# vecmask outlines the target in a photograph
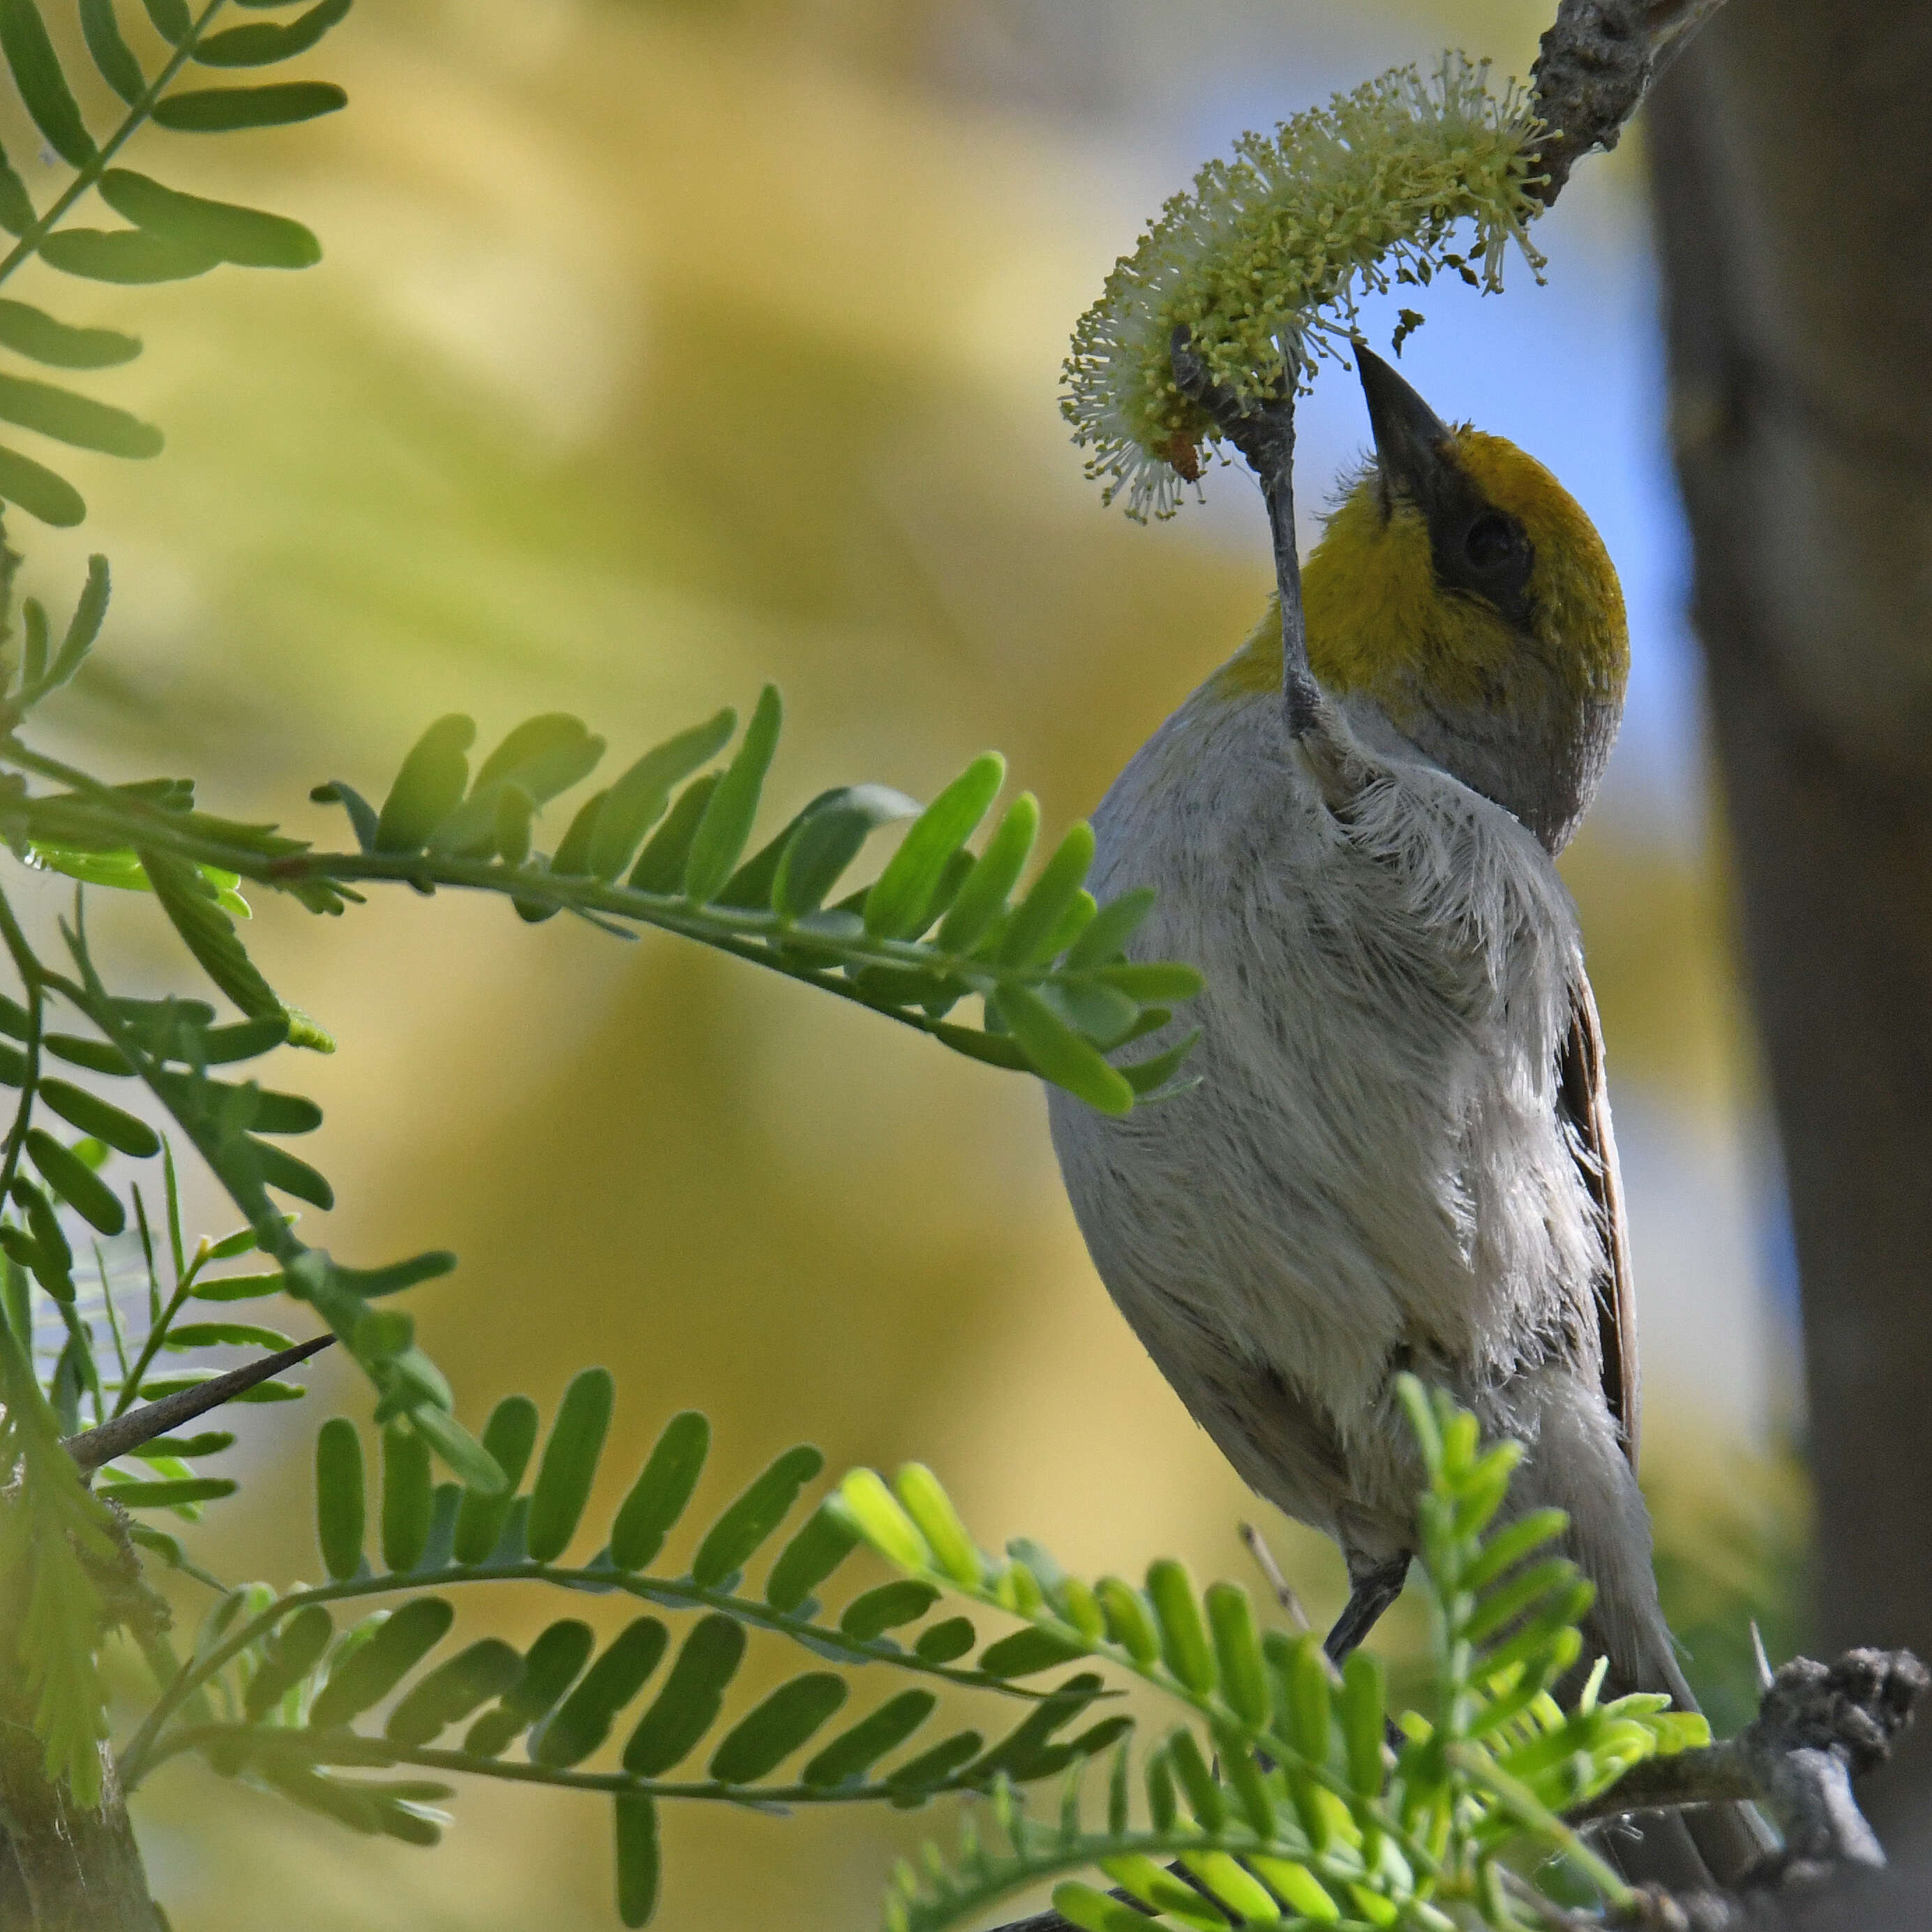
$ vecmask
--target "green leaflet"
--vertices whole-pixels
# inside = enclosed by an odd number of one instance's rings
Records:
[[[1030,793],[1023,794],[1009,807],[994,833],[961,885],[940,927],[937,942],[942,951],[958,954],[970,951],[1002,914],[1008,896],[1018,880],[1037,836],[1040,815],[1036,800]]]
[[[614,1397],[614,1382],[608,1370],[593,1368],[580,1372],[567,1388],[545,1447],[532,1498],[526,1540],[530,1556],[541,1562],[550,1562],[561,1553],[574,1532],[589,1495],[608,1426]]]
[[[468,782],[467,752],[476,736],[473,720],[460,714],[451,714],[439,719],[426,730],[406,756],[382,808],[374,836],[374,848],[380,852],[408,853],[418,850],[461,800]]]
[[[98,69],[122,100],[133,104],[140,100],[147,86],[142,70],[120,32],[112,0],[80,0],[80,14],[84,38]]]
[[[795,918],[815,911],[854,859],[873,830],[917,813],[917,802],[888,787],[868,784],[840,788],[818,802],[806,815],[785,845],[778,865],[769,902],[782,917]]]
[[[674,1417],[664,1430],[615,1519],[609,1547],[612,1562],[621,1570],[640,1570],[656,1557],[666,1535],[686,1508],[707,1457],[710,1438],[709,1420],[700,1412],[688,1411]]]
[[[488,1700],[502,1696],[522,1680],[524,1660],[512,1646],[494,1636],[474,1642],[425,1675],[394,1707],[385,1726],[384,1734],[389,1740],[409,1747],[428,1744],[452,1724],[462,1720]]]
[[[3,152],[0,149],[0,225],[19,237],[35,225],[38,218],[26,187]]]
[[[616,1901],[620,1922],[627,1928],[640,1928],[650,1922],[657,1901],[661,1864],[656,1803],[647,1793],[620,1792],[614,1799],[616,1876]]]
[[[299,222],[242,206],[212,200],[175,190],[134,171],[118,168],[106,170],[98,184],[102,197],[113,210],[139,228],[184,249],[238,266],[297,270],[320,261],[321,246],[312,232]]]
[[[634,1620],[606,1648],[544,1726],[535,1741],[532,1755],[537,1763],[567,1768],[592,1754],[607,1738],[617,1712],[632,1701],[657,1666],[668,1647],[668,1632],[659,1619],[646,1616]]]
[[[280,1331],[254,1324],[230,1322],[177,1324],[170,1328],[164,1346],[170,1350],[183,1351],[214,1346],[256,1346],[274,1351],[290,1347],[292,1338]]]
[[[88,578],[59,647],[40,686],[44,692],[64,686],[76,674],[98,638],[106,612],[111,590],[110,577],[106,558],[98,554],[89,558]]]
[[[772,1567],[766,1588],[766,1600],[774,1608],[786,1614],[798,1611],[813,1590],[832,1574],[859,1542],[858,1535],[847,1518],[829,1505],[821,1504],[788,1543]]]
[[[479,1717],[463,1742],[465,1752],[485,1757],[496,1756],[513,1738],[547,1714],[564,1695],[591,1654],[596,1640],[590,1627],[576,1618],[554,1622],[538,1635],[524,1657],[519,1682],[502,1694],[500,1705]]]
[[[969,1618],[956,1616],[928,1627],[916,1639],[914,1647],[916,1653],[923,1661],[941,1664],[952,1663],[970,1652],[977,1640],[976,1630]]]
[[[980,1668],[992,1677],[1014,1678],[1029,1676],[1070,1660],[1084,1653],[1076,1640],[1046,1629],[1029,1628],[990,1645],[980,1658]]]
[[[696,904],[710,903],[726,884],[743,851],[757,814],[765,776],[775,752],[782,722],[782,706],[776,686],[764,687],[736,755],[711,792],[694,831],[685,862],[682,888],[685,896]]]
[[[626,883],[634,890],[668,896],[680,891],[692,842],[723,775],[710,772],[693,780],[680,794],[664,823],[646,842]]]
[[[97,151],[59,64],[34,0],[0,0],[0,44],[22,98],[35,123],[54,150],[72,166],[83,167],[93,160]]]
[[[74,1153],[43,1130],[30,1127],[25,1138],[27,1153],[46,1182],[98,1232],[110,1236],[121,1233],[125,1225],[125,1212],[118,1197]]]
[[[1247,1594],[1232,1585],[1219,1582],[1210,1586],[1204,1598],[1224,1697],[1244,1721],[1259,1730],[1268,1723],[1270,1707],[1268,1675]]]
[[[938,1588],[916,1580],[897,1580],[865,1592],[848,1605],[838,1620],[841,1631],[859,1641],[868,1642],[890,1629],[921,1618],[939,1598]]]
[[[501,1470],[475,1438],[434,1399],[426,1399],[408,1408],[413,1425],[466,1491],[494,1493],[501,1486],[507,1495]]]
[[[1058,1017],[1040,996],[1024,987],[1003,987],[989,1004],[1005,1022],[1033,1067],[1042,1076],[1108,1114],[1120,1115],[1131,1111],[1134,1090],[1124,1075],[1104,1060],[1097,1049]]]
[[[1190,1580],[1184,1565],[1172,1559],[1160,1559],[1150,1566],[1147,1579],[1147,1596],[1158,1621],[1162,1660],[1176,1678],[1191,1691],[1203,1695],[1215,1689],[1218,1676]]]
[[[538,1414],[536,1404],[526,1396],[512,1396],[500,1401],[492,1412],[482,1438],[482,1447],[500,1468],[505,1480],[502,1489],[494,1495],[466,1489],[460,1504],[452,1552],[458,1562],[471,1565],[486,1561],[496,1548],[508,1520],[516,1488],[527,1466],[538,1431]]]
[[[325,1422],[318,1433],[316,1449],[316,1513],[319,1542],[326,1569],[331,1579],[344,1581],[354,1577],[362,1567],[366,1505],[364,1472],[361,1439],[354,1424],[345,1417],[334,1417]]]
[[[1069,909],[1073,904],[1094,860],[1094,838],[1090,826],[1082,821],[1070,828],[1027,895],[1012,909],[1000,939],[997,956],[1002,964],[1024,965],[1038,963],[1049,956],[1050,945]]]
[[[706,1535],[693,1562],[692,1575],[700,1585],[712,1588],[742,1568],[746,1562],[775,1531],[794,1506],[804,1484],[818,1475],[824,1465],[821,1453],[809,1445],[801,1445],[782,1454],[730,1504]]]
[[[729,1731],[709,1762],[709,1775],[727,1784],[748,1784],[767,1776],[782,1761],[805,1744],[844,1704],[849,1691],[845,1679],[833,1673],[819,1672],[803,1674],[778,1687]]]
[[[628,865],[640,839],[665,811],[672,789],[724,747],[736,728],[736,713],[728,707],[645,753],[614,783],[605,797],[590,837],[585,869],[598,878],[613,880]]]
[[[1005,760],[996,753],[988,752],[976,759],[932,801],[908,832],[900,847],[866,896],[863,911],[867,932],[877,938],[907,938],[926,928],[929,910],[950,860],[980,824],[1005,778]]]
[[[251,1140],[247,1142],[263,1184],[274,1187],[325,1210],[334,1207],[334,1198],[332,1186],[316,1169],[269,1143]]]
[[[329,82],[302,82],[181,91],[166,96],[157,104],[152,118],[158,126],[185,133],[219,133],[296,124],[341,110],[348,104],[344,90]]]
[[[0,500],[18,505],[40,520],[53,527],[70,527],[80,523],[86,516],[86,503],[77,491],[54,472],[11,449],[0,445]]]
[[[705,1616],[689,1631],[664,1687],[645,1712],[625,1748],[623,1768],[634,1776],[651,1778],[662,1775],[686,1757],[717,1718],[724,1694],[743,1657],[746,1640],[742,1627],[728,1616],[715,1613]]]
[[[800,1778],[807,1785],[829,1788],[862,1778],[878,1760],[910,1738],[937,1707],[938,1698],[929,1691],[915,1689],[902,1692],[860,1721],[836,1736],[803,1768]]]
[[[218,986],[248,1018],[261,1018],[283,1015],[282,1004],[253,964],[235,934],[232,922],[218,903],[215,890],[196,867],[167,853],[152,848],[138,848],[144,869],[165,912],[188,947]],[[314,1195],[291,1187],[302,1198],[314,1200]]]
[[[233,27],[210,35],[199,44],[193,58],[202,65],[227,68],[266,65],[290,58],[312,47],[350,12],[352,0],[320,0],[320,3],[286,24],[263,22]]]
[[[380,1700],[446,1636],[454,1619],[453,1606],[441,1597],[413,1597],[401,1606],[331,1675],[310,1706],[310,1724],[318,1730],[346,1724]]]
[[[420,1562],[428,1542],[432,1506],[431,1467],[428,1444],[414,1430],[399,1423],[391,1423],[382,1432],[382,1551],[385,1568],[394,1574],[413,1570]]]
[[[171,1508],[226,1497],[236,1492],[239,1484],[228,1478],[190,1478],[168,1479],[103,1480],[99,1493],[126,1509]]]
[[[38,1090],[40,1100],[68,1123],[123,1153],[137,1158],[151,1157],[160,1151],[160,1140],[150,1125],[89,1092],[56,1078],[42,1078]]]
[[[170,44],[178,46],[187,40],[192,30],[192,20],[186,0],[142,0],[143,6],[154,27]]]
[[[260,1719],[280,1702],[286,1693],[304,1678],[320,1660],[334,1634],[334,1619],[328,1607],[312,1604],[296,1612],[282,1624],[248,1684],[244,1702],[245,1714],[252,1720]]]
[[[198,277],[219,265],[219,257],[187,248],[137,229],[108,230],[76,228],[58,230],[46,236],[39,245],[40,257],[50,266],[75,277],[123,285],[146,285]]]

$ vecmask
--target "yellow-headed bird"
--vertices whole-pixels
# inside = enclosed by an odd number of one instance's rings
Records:
[[[1337,1654],[1358,1641],[1400,1589],[1415,1545],[1419,1466],[1394,1386],[1405,1370],[1452,1392],[1492,1434],[1528,1445],[1509,1508],[1567,1510],[1569,1551],[1598,1589],[1584,1634],[1616,1690],[1663,1690],[1694,1708],[1658,1603],[1647,1514],[1634,1475],[1638,1393],[1632,1306],[1599,1032],[1573,905],[1553,862],[1589,805],[1616,733],[1628,664],[1625,614],[1614,567],[1590,520],[1546,468],[1501,437],[1446,425],[1387,364],[1358,350],[1376,455],[1335,510],[1304,574],[1307,666],[1285,684],[1278,611],[1155,733],[1095,814],[1096,892],[1153,885],[1160,897],[1134,950],[1204,969],[1192,1090],[1116,1120],[1052,1093],[1054,1138],[1080,1226],[1109,1291],[1191,1412],[1257,1492],[1341,1544],[1354,1594],[1330,1641]],[[1752,1819],[1734,1816],[1700,1827],[1711,1867],[1726,1879],[1764,1842]],[[1654,1822],[1644,1875],[1696,1877],[1678,1824]]]

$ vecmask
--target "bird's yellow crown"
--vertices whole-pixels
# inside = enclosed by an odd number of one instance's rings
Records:
[[[1417,504],[1391,491],[1372,463],[1346,491],[1304,569],[1303,588],[1310,666],[1323,686],[1338,698],[1360,693],[1376,699],[1400,728],[1420,706],[1508,714],[1532,686],[1541,696],[1552,682],[1575,702],[1618,703],[1628,668],[1628,629],[1621,589],[1606,546],[1584,512],[1547,468],[1505,439],[1465,426],[1452,432],[1453,457],[1484,502],[1520,525],[1532,555],[1522,611],[1513,616],[1480,595],[1443,582],[1436,566],[1429,522]],[[1232,690],[1252,693],[1278,688],[1282,673],[1279,613],[1274,605],[1222,674]]]

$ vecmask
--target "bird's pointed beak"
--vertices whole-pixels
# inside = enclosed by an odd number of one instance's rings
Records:
[[[1388,363],[1358,343],[1353,348],[1369,412],[1384,488],[1409,497],[1426,508],[1442,495],[1443,486],[1455,469],[1452,433],[1418,394]]]

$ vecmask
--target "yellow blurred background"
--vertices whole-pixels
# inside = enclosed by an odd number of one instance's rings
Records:
[[[535,710],[569,709],[609,736],[618,760],[774,676],[789,706],[772,808],[860,778],[927,795],[977,751],[997,746],[1056,826],[1090,808],[1136,744],[1247,628],[1268,586],[1252,492],[1217,474],[1211,506],[1149,530],[1100,508],[1055,406],[1066,333],[1144,217],[1235,130],[1452,42],[1525,72],[1547,7],[1504,0],[1328,7],[1010,0],[388,0],[358,9],[306,68],[349,88],[350,112],[303,129],[211,141],[149,134],[130,158],[173,183],[297,214],[325,240],[321,268],[124,292],[52,278],[27,292],[68,319],[135,327],[148,354],[93,387],[165,425],[170,446],[154,466],[70,464],[94,510],[81,532],[28,536],[27,586],[64,606],[88,548],[112,556],[117,601],[96,665],[48,722],[114,777],[194,770],[211,808],[338,842],[342,821],[302,801],[326,778],[376,791],[431,717],[467,710],[488,739]],[[608,1509],[668,1414],[698,1405],[716,1424],[712,1508],[789,1442],[818,1442],[831,1465],[932,1462],[985,1541],[1029,1533],[1082,1570],[1138,1569],[1156,1552],[1255,1582],[1234,1526],[1253,1507],[1142,1357],[1090,1273],[1058,1188],[1037,1089],[776,978],[658,936],[626,946],[565,920],[526,929],[502,906],[394,897],[332,923],[265,904],[251,939],[276,986],[338,1034],[340,1053],[286,1070],[329,1109],[314,1152],[344,1203],[316,1238],[356,1262],[448,1245],[464,1265],[412,1305],[473,1426],[513,1389],[550,1406],[574,1369],[608,1364],[621,1393],[598,1508]],[[1770,1456],[1790,1420],[1790,1351],[1774,1304],[1776,1210],[1729,953],[1721,855],[1704,805],[1684,644],[1638,628],[1638,654],[1672,652],[1630,770],[1570,859],[1610,1040],[1648,1330],[1650,1464],[1678,1542],[1720,1516],[1738,1546],[1735,1577],[1677,1576],[1722,1619],[1760,1579],[1766,1524],[1799,1548],[1799,1502]],[[366,1843],[178,1763],[158,1777],[137,1816],[178,1930],[610,1925],[608,1816],[598,1801],[466,1788],[441,1851]],[[872,1924],[886,1865],[937,1820],[838,1813],[791,1823],[692,1807],[668,1819],[664,1928],[832,1930]],[[226,1575],[313,1576],[306,1451],[322,1414],[367,1412],[364,1391],[332,1367],[307,1406],[250,1412],[249,1490],[193,1538]],[[1564,316],[1562,274],[1637,278],[1620,356],[1649,368],[1639,176],[1618,158],[1550,219],[1556,286],[1515,290],[1497,314]],[[1586,445],[1624,394],[1559,330],[1546,338],[1540,404]],[[1302,489],[1312,506],[1364,434],[1337,384],[1305,440]],[[100,908],[136,980],[184,986],[185,965],[141,908]],[[1264,1517],[1266,1532],[1318,1618],[1340,1604],[1340,1564],[1319,1540]],[[1417,380],[1481,362],[1489,310],[1472,303]],[[523,1634],[582,1605],[508,1598],[463,1624]],[[1622,433],[1660,448],[1652,376]],[[1631,549],[1675,543],[1633,511]]]

